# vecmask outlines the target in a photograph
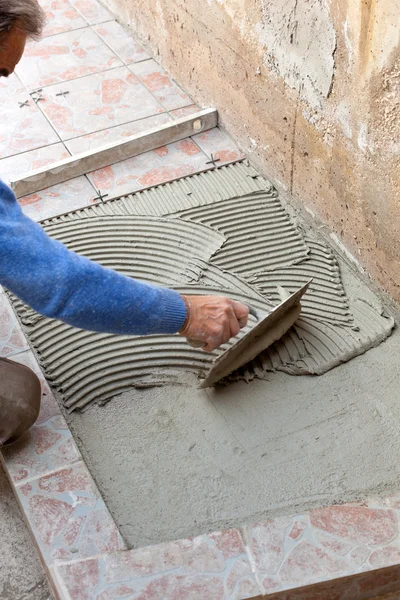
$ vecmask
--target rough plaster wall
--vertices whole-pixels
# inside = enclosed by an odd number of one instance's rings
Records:
[[[280,75],[288,85],[299,92],[302,99],[306,100],[312,106],[320,106],[322,100],[328,96],[331,90],[334,73],[334,54],[336,47],[336,35],[330,15],[326,0],[316,0],[312,2],[304,2],[297,0],[281,0],[275,3],[268,0],[261,0],[262,20],[255,28],[260,43],[265,49],[263,62],[271,71]]]
[[[293,196],[329,225],[360,262],[396,299],[400,300],[400,99],[400,2],[393,0],[209,0],[103,0],[125,23],[130,25],[148,44],[171,74],[202,104],[218,108],[222,122],[256,164],[268,174],[282,190]]]

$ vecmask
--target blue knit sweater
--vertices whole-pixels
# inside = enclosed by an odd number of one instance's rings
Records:
[[[117,273],[70,251],[61,243],[49,237],[41,227],[23,214],[12,190],[0,181],[0,284],[5,287],[38,312],[50,318],[59,319],[79,328],[108,333],[142,335],[159,333],[170,334],[176,333],[182,327],[186,317],[186,307],[180,295],[174,291],[140,282]]]

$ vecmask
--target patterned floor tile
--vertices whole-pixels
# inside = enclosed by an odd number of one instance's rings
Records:
[[[0,294],[0,357],[12,358],[12,356],[24,351],[29,350],[29,346],[6,295],[3,293]]]
[[[39,415],[36,423],[39,424],[43,423],[52,417],[60,414],[60,409],[58,404],[54,397],[53,393],[50,388],[40,367],[32,351],[25,351],[11,358],[16,363],[22,364],[30,368],[39,378],[41,385],[42,392],[41,407]]]
[[[148,130],[171,122],[172,120],[166,112],[161,114],[156,115],[136,121],[100,131],[66,141],[65,144],[71,154],[78,154],[86,151],[93,150],[101,146],[119,141],[123,141],[127,138]],[[0,175],[1,173],[1,161],[0,163]]]
[[[121,61],[90,27],[44,38],[38,42],[34,41],[28,43],[23,57],[16,69],[17,74],[25,85],[32,90],[55,83],[63,82],[122,65]],[[67,84],[64,89],[68,89]]]
[[[29,99],[29,96],[25,87],[21,81],[15,73],[13,73],[7,78],[4,77],[0,78],[0,105],[2,109],[4,104],[6,105],[9,104],[12,99],[16,96],[22,94],[26,94],[26,99]]]
[[[56,415],[42,423],[35,424],[20,441],[2,451],[9,475],[15,484],[23,482],[28,479],[42,476],[50,472],[73,464],[80,460],[80,454],[73,439],[70,431],[62,415]]]
[[[19,199],[20,204],[24,213],[35,221],[38,221],[86,206],[91,203],[97,194],[86,178],[82,176],[52,187]]]
[[[41,108],[60,136],[64,140],[105,129],[164,112],[163,108],[130,71],[127,67],[121,67],[75,80],[65,84],[51,86],[45,89],[44,94],[45,101],[41,103]],[[64,96],[59,94],[66,89],[70,92]]]
[[[68,0],[40,0],[41,7],[45,10],[46,16],[46,24],[43,33],[43,37],[44,37],[73,30],[87,26],[85,19],[73,8]]]
[[[208,159],[192,140],[187,139],[157,149],[101,169],[88,175],[95,188],[107,193],[111,196],[128,193],[147,187],[158,184],[191,174],[208,168],[206,164]]]
[[[94,31],[101,37],[122,61],[126,64],[134,63],[151,58],[149,56],[140,44],[133,39],[132,36],[127,33],[117,21],[110,21],[93,27]]]
[[[167,110],[172,110],[188,106],[194,103],[184,91],[176,85],[160,65],[152,59],[129,66],[130,70],[140,79],[147,88]]]
[[[7,183],[33,170],[38,169],[70,156],[69,152],[61,142],[53,145],[43,147],[16,155],[0,160],[0,178]]]
[[[1,112],[2,120],[0,135],[0,158],[5,158],[17,154],[25,152],[60,141],[60,139],[34,102],[27,92],[22,94],[11,96],[8,102],[2,104],[0,108]],[[20,106],[26,102],[28,104]]]
[[[130,551],[117,553],[107,556],[58,567],[58,575],[70,596],[71,600],[101,600],[121,598],[135,598],[135,600],[176,600],[181,598],[187,600],[237,600],[257,596],[259,590],[246,555],[238,530],[231,530],[222,532]]]
[[[400,542],[398,504],[392,507],[383,500],[375,499],[363,502],[317,509],[307,514],[280,518],[244,529],[244,535],[246,539],[253,564],[267,594],[283,590],[292,589],[307,585],[313,585],[358,573],[400,564]],[[354,597],[344,595],[343,600]]]
[[[176,119],[179,119],[188,116],[192,115],[201,111],[201,110],[197,105],[193,104],[188,106],[174,110],[170,111],[170,115]]]
[[[211,153],[214,158],[218,160],[218,166],[219,166],[225,163],[245,158],[245,156],[239,149],[236,144],[227,134],[217,127],[194,136],[193,138],[200,148],[211,158]]]
[[[48,566],[65,561],[82,559],[124,549],[124,543],[86,467],[81,461],[70,466],[25,483],[17,485],[16,490],[30,528],[43,557]]]
[[[96,0],[70,0],[71,4],[79,11],[82,16],[86,19],[87,23],[91,25],[104,22],[113,19],[111,13]]]

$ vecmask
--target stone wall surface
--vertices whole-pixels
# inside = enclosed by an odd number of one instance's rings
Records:
[[[280,189],[297,200],[329,226],[361,264],[396,300],[400,299],[400,1],[395,0],[104,0],[122,22],[131,27],[149,46],[165,67],[192,96],[203,105],[217,107],[223,125],[236,139],[255,165],[262,169]]]

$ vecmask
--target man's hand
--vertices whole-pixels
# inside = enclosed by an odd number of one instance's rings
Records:
[[[239,333],[240,329],[246,326],[248,320],[249,310],[247,306],[241,303],[222,296],[182,296],[187,308],[187,317],[184,325],[179,333],[188,339],[197,342],[204,343],[203,350],[210,352],[214,350],[234,337]]]

